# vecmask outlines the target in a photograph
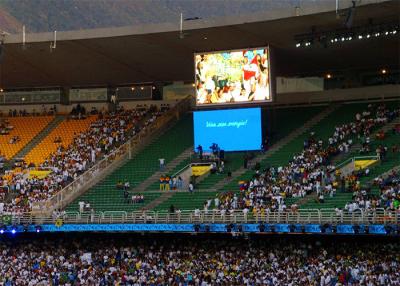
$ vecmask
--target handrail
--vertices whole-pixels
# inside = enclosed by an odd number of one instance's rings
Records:
[[[353,162],[359,159],[372,159],[379,160],[379,156],[375,155],[369,155],[367,156],[357,156],[349,158],[340,163],[336,166],[336,170],[340,169],[344,166],[351,162]]]
[[[182,168],[173,174],[172,177],[174,177],[179,174],[185,170],[192,165],[190,164],[185,165],[183,168]]]
[[[105,155],[104,158],[99,161],[88,170],[82,174],[69,184],[46,201],[34,202],[32,205],[32,214],[36,215],[44,213],[48,215],[55,209],[63,208],[69,203],[79,196],[82,192],[94,184],[102,177],[106,175],[124,162],[132,157],[132,153],[139,150],[145,145],[151,136],[160,131],[163,126],[176,118],[178,118],[180,114],[187,111],[190,106],[191,96],[189,96],[179,102],[172,108],[138,134],[130,139],[110,154]]]
[[[336,165],[336,170],[341,169],[341,168],[349,163],[354,161],[354,157],[350,157],[352,158],[349,158],[340,163]]]
[[[81,213],[73,212],[69,212],[60,215],[46,216],[48,215],[35,216],[30,213],[16,214],[11,216],[11,224],[55,224],[59,219],[64,224],[123,224],[164,223],[173,224],[196,223],[272,223],[299,224],[329,224],[333,225],[344,224],[363,224],[367,225],[376,224],[400,224],[400,210],[392,211],[379,208],[374,210],[358,210],[351,213],[346,211],[339,214],[336,213],[334,209],[301,209],[297,211],[277,211],[253,214],[254,213],[246,213],[240,210],[224,213],[218,210],[202,211],[184,210],[184,211],[172,213],[165,211],[156,212],[152,211],[139,211],[127,212],[123,211],[115,212],[85,212]]]

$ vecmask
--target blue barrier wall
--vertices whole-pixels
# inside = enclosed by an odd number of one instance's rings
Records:
[[[59,227],[53,224],[44,224],[42,225],[14,225],[2,226],[0,229],[0,234],[7,233],[36,232],[171,232],[182,233],[199,232],[222,233],[232,232],[247,233],[291,233],[332,234],[363,235],[369,234],[376,235],[399,235],[400,230],[400,226],[396,225],[330,225],[308,224],[304,225],[300,224],[66,224]]]

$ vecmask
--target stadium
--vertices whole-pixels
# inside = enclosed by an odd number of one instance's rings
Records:
[[[0,3],[0,129],[0,285],[136,285],[317,285],[324,286],[357,285],[400,285],[400,2],[370,0],[294,1],[180,1],[62,1],[7,1]],[[134,12],[144,16],[132,25],[114,21]],[[56,15],[35,14],[37,10],[46,11],[46,5],[66,5]],[[79,26],[71,15],[70,6],[83,18],[96,24]],[[105,19],[111,12],[96,15],[94,6],[103,6],[114,13],[112,20]],[[23,19],[32,26],[18,25],[13,29],[5,25]]]

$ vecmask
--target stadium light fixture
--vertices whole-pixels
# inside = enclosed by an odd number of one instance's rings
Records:
[[[334,30],[322,32],[315,34],[314,32],[306,34],[296,35],[295,38],[296,42],[295,44],[296,48],[306,48],[313,44],[313,40],[318,40],[321,44],[321,46],[326,48],[328,44],[334,44],[334,43],[350,41],[356,39],[360,40],[365,39],[378,38],[384,36],[391,36],[397,34],[399,31],[399,27],[398,23],[388,23],[376,25],[372,25],[371,23],[367,26],[351,27],[351,31],[340,31]],[[324,41],[320,40],[324,38]]]
[[[383,70],[382,68],[380,72],[382,73],[380,74],[386,74],[387,72],[387,70],[383,68]]]
[[[326,77],[327,79],[331,79],[332,77],[333,76],[329,73],[325,75],[327,76]]]
[[[135,87],[131,87],[131,90],[134,91],[135,89]]]
[[[0,92],[3,92],[4,91],[1,87],[0,90]]]
[[[144,90],[144,87],[142,85],[141,90]]]

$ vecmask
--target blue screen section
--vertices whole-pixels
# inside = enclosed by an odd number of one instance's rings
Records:
[[[261,130],[261,108],[246,108],[242,109],[230,109],[207,111],[200,111],[194,112],[194,137],[195,149],[198,145],[202,146],[204,151],[210,151],[210,146],[214,143],[218,144],[221,149],[227,151],[234,151],[257,150],[261,148],[262,137]]]

